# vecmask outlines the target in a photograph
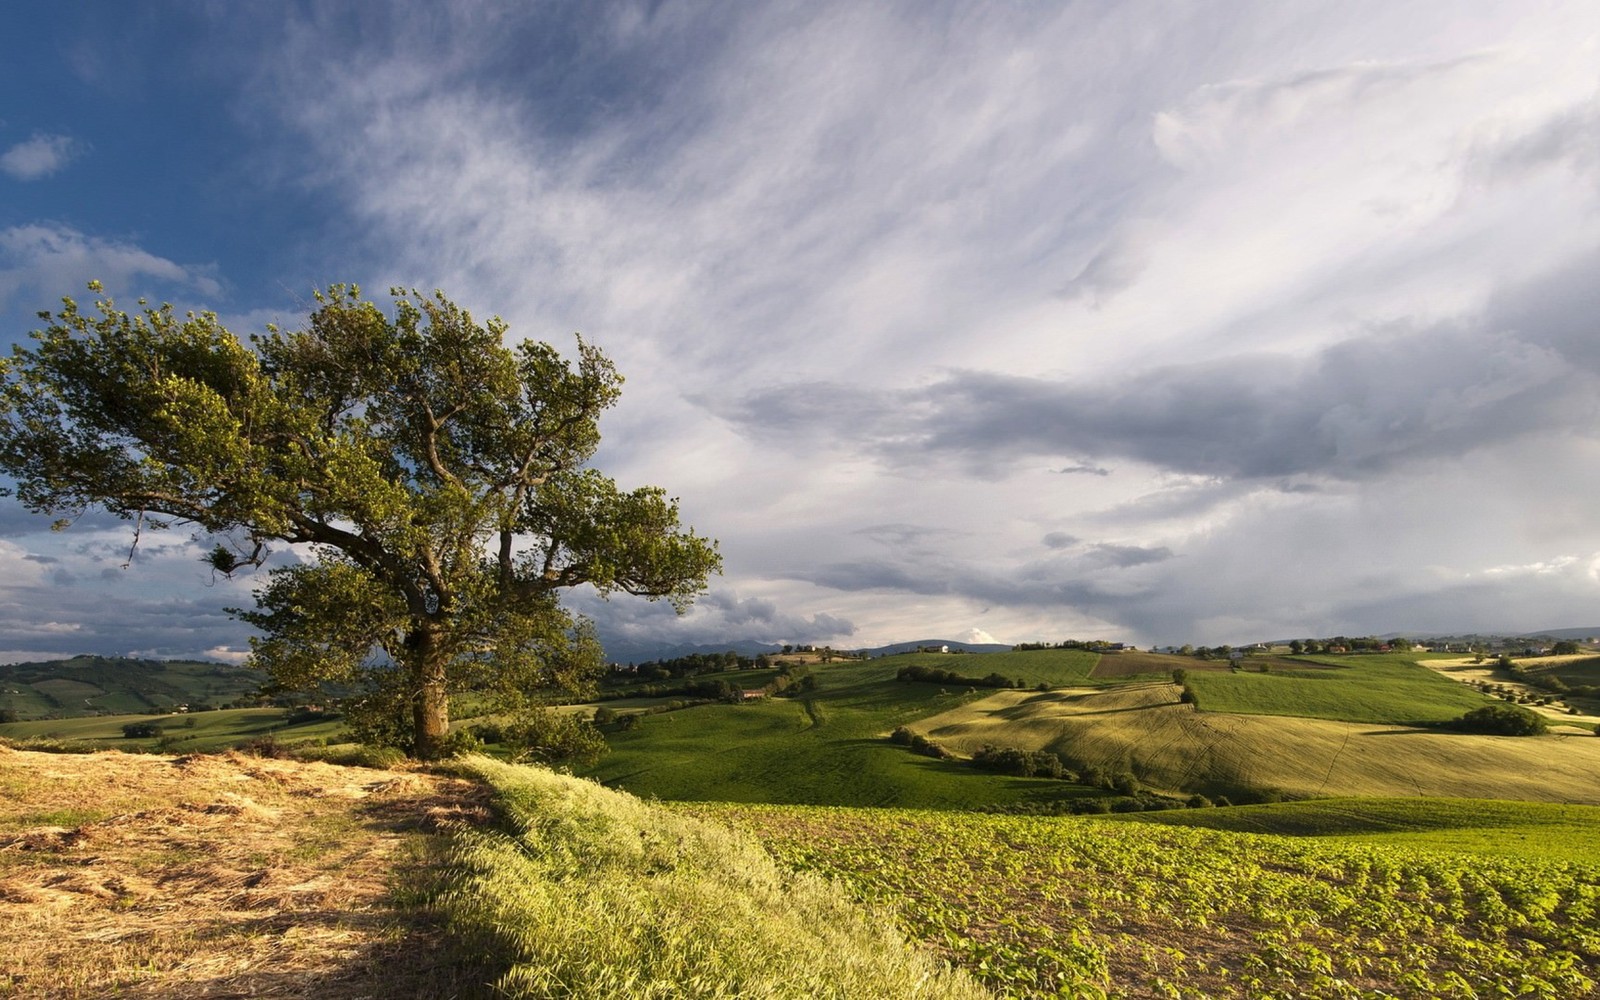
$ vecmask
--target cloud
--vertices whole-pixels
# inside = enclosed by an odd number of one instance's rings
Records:
[[[62,169],[82,152],[82,144],[68,136],[55,134],[38,134],[27,140],[15,145],[0,155],[0,170],[16,180],[31,181],[46,177]]]
[[[952,463],[975,476],[990,476],[1023,459],[1079,454],[1135,461],[1176,474],[1252,479],[1313,475],[1338,479],[1373,479],[1410,463],[1453,459],[1478,448],[1536,435],[1600,426],[1600,381],[1576,371],[1552,345],[1539,342],[1539,331],[1517,332],[1475,326],[1385,330],[1332,345],[1308,359],[1256,354],[1134,372],[1116,380],[1064,381],[977,371],[957,371],[928,386],[885,391],[840,413],[819,401],[848,393],[845,387],[785,386],[755,391],[720,407],[733,426],[762,440],[775,439],[801,445],[845,443],[896,468],[930,462]],[[1096,467],[1081,462],[1057,471],[1099,473]]]
[[[103,280],[109,293],[136,284],[177,289],[207,297],[220,296],[222,287],[209,265],[183,265],[126,242],[89,235],[70,226],[54,223],[33,223],[0,229],[0,307],[26,294],[52,296],[80,294],[89,280]]]
[[[1100,543],[1090,547],[1090,561],[1101,563],[1109,567],[1122,568],[1145,565],[1164,561],[1174,557],[1172,552],[1167,546],[1149,547]]]

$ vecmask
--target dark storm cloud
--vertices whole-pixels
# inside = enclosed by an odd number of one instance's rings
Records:
[[[1105,477],[1110,475],[1110,470],[1104,468],[1084,463],[1064,467],[1052,470],[1056,474],[1070,475],[1075,474],[1084,474]]]
[[[1057,531],[1049,533],[1043,537],[1042,542],[1048,549],[1060,549],[1069,547],[1079,542],[1076,537],[1066,533]]]
[[[873,403],[857,392],[852,411],[840,414],[829,401],[842,393],[794,386],[749,394],[724,414],[756,436],[798,437],[865,449],[894,465],[950,461],[976,475],[992,475],[1030,457],[1069,454],[1119,457],[1177,473],[1251,480],[1305,475],[1350,480],[1374,479],[1406,463],[1455,458],[1480,447],[1503,443],[1543,431],[1596,427],[1600,383],[1589,370],[1574,371],[1566,352],[1600,360],[1600,349],[1573,333],[1594,328],[1593,312],[1577,312],[1580,298],[1596,294],[1575,283],[1563,286],[1571,303],[1537,327],[1374,329],[1300,362],[1264,353],[1129,373],[1098,381],[1059,381],[975,371],[955,371],[931,386],[880,394]]]
[[[211,648],[240,645],[248,631],[225,612],[217,601],[172,599],[148,600],[125,596],[108,598],[106,594],[66,586],[10,588],[0,609],[0,634],[6,635],[8,646],[70,655],[89,653],[106,655],[136,652],[160,656],[196,655]]]
[[[602,600],[591,593],[572,594],[568,604],[592,620],[611,659],[636,661],[655,657],[674,647],[712,646],[732,641],[781,642],[827,642],[854,635],[858,628],[850,620],[824,612],[801,616],[784,610],[775,602],[760,598],[742,598],[727,592],[714,591],[699,598],[690,613],[679,617],[666,603],[627,599]]]

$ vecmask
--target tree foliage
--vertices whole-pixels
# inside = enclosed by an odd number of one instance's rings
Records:
[[[355,286],[336,285],[322,294],[303,329],[239,339],[209,313],[179,315],[168,305],[124,312],[102,297],[88,313],[71,300],[0,367],[0,468],[16,478],[18,497],[28,508],[70,520],[96,505],[135,523],[135,533],[183,523],[219,539],[207,561],[223,574],[261,565],[273,541],[308,546],[314,558],[272,571],[244,619],[262,631],[252,655],[281,687],[300,689],[337,681],[365,692],[350,708],[368,736],[431,757],[446,746],[449,694],[466,689],[491,689],[511,708],[528,707],[540,691],[584,689],[600,669],[600,651],[591,626],[561,609],[559,591],[581,585],[670,601],[681,611],[721,566],[715,543],[680,527],[677,502],[653,486],[626,492],[586,463],[599,443],[598,416],[617,401],[622,381],[608,357],[580,339],[572,362],[549,344],[527,341],[505,347],[506,325],[497,319],[481,324],[444,296],[393,290],[391,313],[362,298]]]

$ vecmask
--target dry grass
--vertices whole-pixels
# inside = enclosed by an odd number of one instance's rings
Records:
[[[1178,688],[1170,684],[1132,684],[1108,690],[1067,689],[1045,693],[1003,691],[910,726],[958,753],[970,754],[986,743],[1056,751],[1078,764],[1132,772],[1153,788],[1231,794],[1240,789],[1275,790],[1293,796],[1494,798],[1600,804],[1600,738],[1571,736],[1523,738],[1455,734],[1397,726],[1273,716],[1199,712],[1177,702]]]
[[[347,1000],[363,997],[447,997],[471,995],[492,973],[459,963],[437,919],[423,904],[444,830],[487,819],[482,790],[474,783],[420,772],[381,771],[242,756],[52,755],[0,748],[0,996],[38,998],[125,997],[312,997]]]

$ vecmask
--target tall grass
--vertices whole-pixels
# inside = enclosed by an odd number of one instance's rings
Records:
[[[907,945],[884,914],[861,909],[830,881],[781,870],[754,839],[709,822],[683,816],[580,779],[474,756],[461,766],[492,787],[513,833],[472,833],[459,849],[459,882],[440,902],[459,932],[509,966],[495,987],[506,996],[580,998],[987,997],[972,980]]]

